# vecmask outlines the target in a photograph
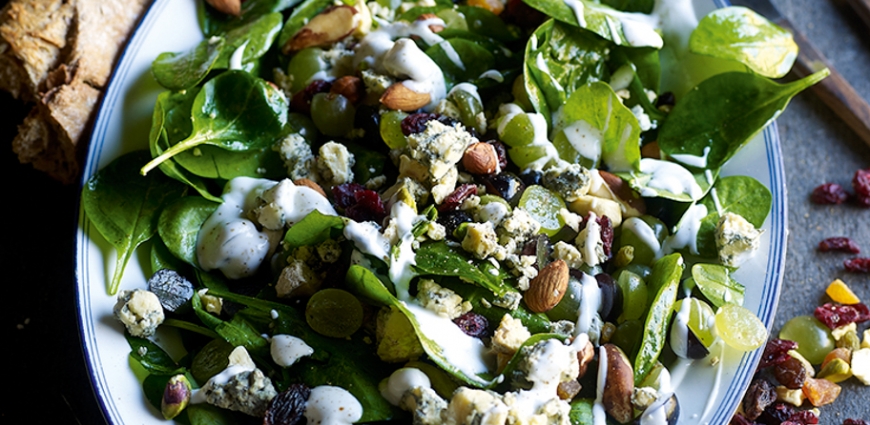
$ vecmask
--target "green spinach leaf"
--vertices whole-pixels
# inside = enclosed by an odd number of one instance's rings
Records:
[[[417,272],[424,275],[449,276],[458,277],[464,281],[472,283],[488,290],[496,296],[502,296],[515,290],[504,282],[511,277],[505,270],[496,267],[488,261],[474,260],[463,250],[441,241],[422,244],[416,252],[416,263],[414,267]]]
[[[772,202],[772,196],[770,190],[754,178],[746,176],[729,176],[721,179],[714,185],[715,193],[711,190],[700,202],[707,207],[708,215],[703,218],[697,236],[697,243],[699,255],[706,258],[717,258],[718,252],[715,242],[715,230],[721,214],[728,212],[740,215],[758,229],[762,226],[769,213]]]
[[[298,247],[315,245],[323,242],[328,239],[338,237],[344,228],[345,222],[342,217],[330,215],[326,215],[317,210],[314,210],[288,229],[284,237],[283,243],[285,250],[290,251]]]
[[[652,17],[643,14],[618,11],[608,6],[589,0],[573,0],[570,4],[561,0],[522,0],[528,5],[559,21],[591,31],[601,37],[618,45],[661,48],[663,43],[661,36],[654,31]]]
[[[781,113],[794,95],[820,81],[830,73],[827,68],[800,80],[785,84],[779,84],[758,75],[739,72],[727,72],[713,76],[701,83],[676,104],[660,129],[658,141],[660,149],[668,155],[685,154],[706,158],[706,169],[717,170],[756,134]]]
[[[145,178],[134,171],[149,159],[149,154],[144,151],[136,151],[120,157],[93,175],[84,186],[82,192],[82,205],[87,216],[103,237],[117,249],[117,258],[114,272],[106,290],[111,296],[117,292],[125,266],[138,246],[152,237],[157,231],[157,221],[161,210],[165,204],[184,195],[187,188],[159,173]]]
[[[655,4],[655,0],[602,0],[601,3],[605,4],[615,9],[628,12],[636,12],[648,14],[652,12]]]
[[[276,12],[280,12],[294,6],[300,2],[300,0],[246,0],[241,3],[240,16],[237,17],[224,14],[218,11],[206,4],[208,2],[198,2],[199,6],[198,11],[198,19],[204,35],[207,37],[226,33],[232,30],[248,24],[256,20],[265,15]]]
[[[794,41],[791,33],[768,20],[750,9],[743,7],[727,7],[715,10],[704,17],[693,31],[689,41],[689,48],[692,52],[724,59],[734,60],[743,63],[753,71],[765,77],[778,78],[785,76],[791,68],[798,54],[798,46]]]
[[[171,253],[177,258],[194,267],[198,267],[196,248],[199,230],[211,214],[218,208],[219,204],[203,198],[190,196],[181,198],[164,208],[159,217],[158,230],[161,239]]]
[[[282,27],[283,19],[281,13],[269,13],[251,22],[227,32],[225,36],[226,42],[213,68],[222,69],[230,68],[232,55],[240,48],[244,47],[241,57],[242,70],[250,71],[252,63],[267,53]]]
[[[266,339],[262,337],[262,333],[256,329],[244,320],[241,315],[236,315],[228,322],[221,319],[204,310],[199,293],[194,293],[192,303],[194,311],[199,319],[208,327],[233,346],[244,346],[251,355],[263,357],[269,356],[269,343]]]
[[[195,86],[203,80],[215,65],[226,43],[225,38],[217,37],[204,40],[188,51],[179,53],[171,52],[160,53],[151,65],[152,74],[160,85],[171,90],[181,90]]]
[[[194,99],[191,115],[192,132],[189,137],[173,145],[143,167],[141,171],[143,175],[161,163],[179,153],[203,144],[208,144],[234,151],[244,151],[264,148],[272,145],[281,134],[287,119],[287,100],[280,90],[270,85],[265,81],[242,71],[228,71],[208,81]]]
[[[182,373],[184,369],[179,366],[163,349],[148,339],[131,336],[130,334],[125,332],[125,337],[131,349],[130,357],[142,365],[144,369],[151,373],[167,375],[172,375]]]
[[[702,171],[691,171],[677,162],[645,158],[640,161],[640,171],[622,172],[616,173],[635,190],[645,197],[657,197],[679,202],[690,202],[699,200],[707,193],[718,175],[718,169],[709,173]]]
[[[494,66],[495,59],[492,53],[483,47],[472,41],[462,38],[450,38],[428,48],[424,51],[439,67],[444,75],[448,90],[457,83],[473,80]]]
[[[745,287],[735,280],[730,275],[730,271],[727,267],[716,264],[697,263],[691,268],[692,279],[699,290],[716,308],[728,303],[743,305],[745,291]]]

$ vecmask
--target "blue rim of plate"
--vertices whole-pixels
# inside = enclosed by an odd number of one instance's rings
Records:
[[[785,262],[788,218],[787,213],[787,196],[778,127],[774,121],[762,131],[773,199],[770,213],[771,235],[765,279],[759,309],[756,313],[769,332],[772,327],[780,295]],[[82,228],[75,241],[75,273],[79,311],[79,325],[86,363],[90,373],[92,387],[105,418],[112,424],[123,424],[123,420],[108,390],[107,379],[101,368],[94,329],[89,297],[84,296],[90,283],[87,279],[89,266],[87,244],[91,227],[79,204],[77,223]],[[81,186],[96,172],[99,164],[111,113],[123,98],[123,94],[114,82],[128,75],[131,65],[130,53],[137,51],[144,42],[148,29],[154,25],[159,11],[166,7],[170,0],[155,0],[148,8],[135,29],[130,41],[124,49],[110,78],[105,96],[100,105],[87,151]],[[744,354],[720,404],[709,419],[708,425],[728,424],[750,383],[761,357],[762,350],[755,350]],[[730,0],[712,0],[717,8],[731,6]]]

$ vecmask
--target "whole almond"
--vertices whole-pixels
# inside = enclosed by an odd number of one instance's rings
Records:
[[[282,53],[287,54],[311,47],[327,46],[344,38],[352,33],[359,24],[359,20],[354,17],[359,12],[353,7],[345,5],[331,6],[316,15],[290,38],[282,48]]]
[[[463,156],[462,161],[463,166],[469,173],[477,175],[486,175],[496,173],[499,168],[499,162],[497,153],[493,145],[486,143],[477,142],[470,145],[466,150]]]
[[[618,199],[622,203],[635,210],[641,215],[646,214],[646,209],[645,202],[638,192],[631,188],[628,183],[618,176],[603,170],[598,170],[599,175],[600,175],[610,189],[610,190]]]
[[[365,96],[365,89],[363,81],[358,77],[349,75],[341,77],[333,81],[330,91],[332,93],[341,95],[348,99],[354,105],[358,104]]]
[[[548,311],[557,305],[561,300],[566,292],[569,278],[569,270],[565,261],[558,259],[545,266],[531,282],[529,288],[524,295],[524,299],[529,309],[536,313],[540,313]]]
[[[293,181],[294,185],[307,187],[314,190],[326,198],[327,196],[325,192],[319,184],[309,179],[305,178],[301,178]]]
[[[225,14],[234,16],[238,17],[241,13],[241,0],[206,0],[208,4],[220,12]]]
[[[438,16],[432,13],[423,13],[415,20],[419,21],[423,21],[431,19],[440,19]],[[431,24],[427,27],[434,33],[440,32],[444,30],[444,26],[439,24]]]
[[[391,85],[380,98],[380,102],[388,109],[410,112],[421,108],[429,103],[432,96],[428,93],[423,93],[412,90],[400,82]]]

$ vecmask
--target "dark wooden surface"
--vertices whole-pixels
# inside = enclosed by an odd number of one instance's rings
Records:
[[[27,111],[6,94],[0,92],[0,140],[4,141],[3,154],[6,198],[4,218],[8,230],[2,237],[4,282],[3,329],[4,364],[10,373],[4,374],[5,396],[0,404],[0,422],[7,424],[104,424],[99,405],[92,392],[79,339],[73,271],[73,243],[79,186],[62,186],[28,166],[19,164],[8,146],[15,134],[15,126]],[[834,277],[845,279],[865,302],[870,301],[870,277],[844,273],[842,263],[848,254],[819,254],[814,246],[826,236],[852,235],[865,251],[862,255],[870,255],[870,210],[849,206],[813,206],[807,199],[813,187],[829,180],[848,186],[855,169],[870,167],[870,148],[811,92],[799,95],[778,120],[782,142],[789,197],[789,244],[783,291],[773,331],[777,331],[790,317],[811,313],[815,305],[824,300],[824,288]],[[870,99],[870,30],[846,3],[824,0],[774,0],[786,17],[817,46],[864,99]],[[870,419],[870,389],[852,379],[843,384],[843,393],[833,405],[822,408],[822,424],[840,425],[846,416]]]

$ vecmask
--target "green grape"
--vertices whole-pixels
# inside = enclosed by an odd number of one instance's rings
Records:
[[[194,357],[191,364],[191,372],[196,381],[204,384],[208,379],[224,370],[228,365],[228,357],[234,348],[230,343],[220,339],[215,339],[206,344]]]
[[[518,206],[528,212],[530,216],[537,220],[541,225],[540,233],[546,234],[548,236],[554,236],[565,224],[564,220],[558,212],[566,207],[565,203],[558,194],[542,186],[537,185],[533,185],[526,188],[521,197]]]
[[[733,304],[725,304],[716,312],[715,319],[715,324],[716,330],[725,343],[734,348],[744,351],[750,351],[760,347],[767,341],[767,331],[764,325],[756,315],[749,310],[741,306]]]
[[[380,134],[385,143],[392,149],[398,149],[406,146],[408,142],[406,137],[403,133],[401,127],[401,122],[408,114],[402,111],[390,111],[381,115],[380,124]]]
[[[512,94],[514,98],[514,103],[520,106],[523,110],[528,111],[534,110],[525,87],[524,76],[520,75],[515,78],[512,84]]]
[[[295,93],[305,88],[315,74],[328,69],[328,64],[323,59],[323,49],[312,47],[299,51],[290,61],[288,65],[287,74],[292,77],[291,93]]]
[[[436,15],[444,21],[446,29],[453,29],[457,30],[468,31],[468,25],[465,16],[458,11],[451,8],[446,8],[437,12]]]
[[[637,320],[644,316],[649,303],[649,293],[648,288],[643,278],[634,272],[627,270],[623,270],[618,276],[616,280],[621,292],[623,301],[621,314],[617,319],[617,323],[622,323],[629,320]]]
[[[463,90],[453,90],[448,96],[451,101],[456,104],[460,114],[460,120],[465,127],[474,129],[483,134],[486,130],[485,126],[480,126],[485,122],[479,119],[483,112],[483,106],[477,98],[470,92]]]
[[[817,365],[821,364],[827,354],[835,348],[835,341],[828,327],[814,317],[805,315],[795,317],[787,322],[782,328],[779,335],[780,339],[790,340],[798,343],[797,351],[813,365]]]
[[[689,302],[687,326],[703,345],[708,348],[712,346],[716,339],[715,313],[711,306],[702,300],[693,297],[689,297],[677,301],[674,307],[674,312],[679,314],[684,303]]]
[[[346,338],[353,334],[361,327],[363,320],[363,310],[362,305],[354,295],[344,290],[333,288],[328,288],[316,292],[308,301],[305,312],[307,324],[315,331],[326,336],[338,338]]]
[[[644,331],[644,321],[640,320],[628,320],[618,325],[610,341],[622,349],[630,359],[635,358],[639,350]]]
[[[579,316],[579,312],[582,293],[582,285],[579,280],[570,277],[565,294],[558,304],[550,310],[545,313],[551,321],[566,320],[576,322]]]
[[[299,113],[291,112],[288,115],[286,128],[291,128],[308,141],[312,142],[316,140],[319,133],[313,121],[308,116]]]
[[[634,247],[634,257],[631,264],[650,265],[655,259],[660,250],[661,245],[668,233],[666,226],[662,221],[655,217],[646,215],[639,217],[642,223],[638,223],[637,231],[634,227],[621,226],[620,246],[626,246],[630,245]],[[651,244],[656,244],[659,246],[651,246]],[[655,237],[649,237],[650,234]]]
[[[318,130],[325,135],[333,137],[341,137],[353,130],[353,126],[356,109],[349,100],[340,94],[322,93],[318,93],[312,98],[311,105],[311,113],[312,119]]]

